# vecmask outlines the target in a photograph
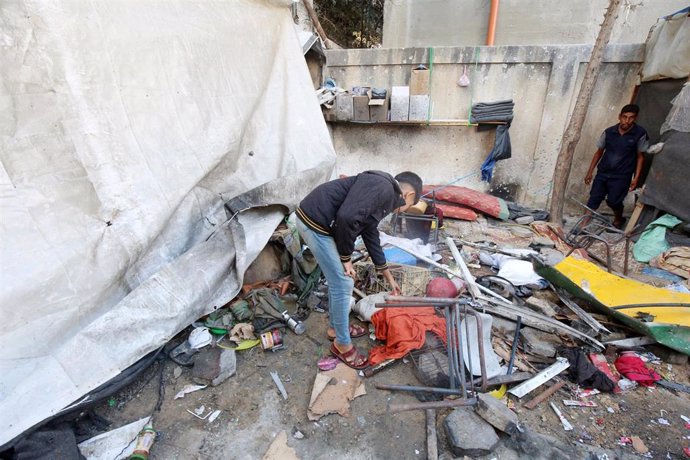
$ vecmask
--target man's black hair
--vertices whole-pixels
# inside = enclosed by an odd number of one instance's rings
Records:
[[[624,106],[621,110],[620,114],[626,113],[630,113],[639,114],[639,106],[635,104],[629,104]]]
[[[406,171],[399,174],[394,177],[400,183],[406,183],[414,189],[415,195],[415,199],[414,204],[417,204],[419,200],[422,195],[422,185],[423,187],[422,179],[416,174],[410,171]]]

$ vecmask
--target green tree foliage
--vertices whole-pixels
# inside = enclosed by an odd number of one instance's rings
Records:
[[[314,6],[322,26],[329,39],[346,48],[368,48],[380,46],[382,37],[384,0],[314,0]]]

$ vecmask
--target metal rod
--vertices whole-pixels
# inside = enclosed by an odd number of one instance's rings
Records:
[[[447,306],[444,308],[444,312],[446,324],[446,352],[448,359],[448,371],[450,388],[453,389],[457,388],[455,384],[455,379],[451,349],[452,349],[451,340],[452,342],[451,333],[450,308],[451,307]]]
[[[485,354],[483,336],[484,333],[483,328],[483,320],[479,314],[474,314],[476,321],[477,328],[478,346],[479,358],[480,362],[481,382],[481,388],[482,392],[485,392],[487,388],[487,375],[485,359]]]
[[[544,401],[565,385],[565,381],[561,381],[556,383],[535,397],[523,406],[529,409],[533,409],[542,402]]]
[[[512,345],[510,357],[508,365],[507,374],[508,375],[512,374],[515,356],[516,354],[519,336],[522,318],[522,317],[518,315],[516,323],[516,328]]]
[[[386,302],[392,303],[399,302],[406,303],[426,304],[441,306],[454,305],[458,303],[468,303],[470,300],[466,298],[447,298],[404,296],[397,296],[387,295],[385,298]]]
[[[427,392],[451,395],[461,395],[461,390],[444,388],[423,386],[402,385],[392,384],[384,384],[378,383],[374,386],[378,389],[394,391],[422,392]]]
[[[461,343],[462,337],[459,328],[460,323],[458,311],[458,305],[451,306],[451,314],[453,319],[451,332],[454,337],[454,354],[456,375],[463,392],[463,398],[467,398],[466,387],[466,383],[465,368],[463,358],[463,352]]]
[[[470,398],[468,399],[459,399],[439,401],[404,404],[392,404],[390,407],[390,411],[394,413],[413,410],[440,409],[454,407],[463,407],[474,406],[477,402],[477,398]]]
[[[467,378],[465,369],[464,358],[464,350],[462,344],[462,337],[460,331],[460,323],[456,322],[456,328],[458,336],[457,352],[460,371],[460,381],[462,382],[463,396],[465,399],[467,396],[467,390],[466,386]],[[457,314],[459,307],[457,303],[453,308]],[[473,388],[472,381],[469,386]],[[470,380],[472,377],[470,374]]]

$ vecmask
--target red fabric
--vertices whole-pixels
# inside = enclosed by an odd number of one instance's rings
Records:
[[[471,221],[477,221],[477,216],[476,212],[471,209],[459,205],[453,204],[449,204],[437,202],[435,207],[441,211],[444,218],[458,219],[462,220]]]
[[[469,207],[473,209],[478,210],[490,216],[499,218],[501,210],[501,205],[498,198],[488,194],[465,187],[449,185],[442,188],[435,192],[435,197],[437,200],[446,201]],[[427,193],[440,186],[433,185],[423,186],[423,193]]]
[[[653,369],[647,368],[642,360],[637,356],[633,354],[623,354],[615,362],[615,366],[618,372],[630,380],[636,381],[644,386],[653,386],[653,383],[661,379],[660,375],[656,373]]]
[[[374,314],[371,320],[375,327],[375,335],[380,340],[385,340],[387,344],[371,349],[369,356],[370,365],[375,365],[388,359],[401,358],[412,350],[421,348],[425,340],[425,333],[429,331],[434,332],[445,344],[446,338],[446,328],[445,319],[436,315],[434,307],[413,307],[409,308],[384,308]]]

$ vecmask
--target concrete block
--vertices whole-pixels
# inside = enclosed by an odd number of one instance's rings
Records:
[[[444,426],[452,452],[457,456],[466,456],[473,457],[490,454],[500,441],[493,427],[470,409],[466,408],[455,408],[452,413],[448,415],[444,421]]]
[[[353,104],[353,114],[352,121],[370,121],[369,107],[368,103],[370,98],[367,96],[352,96]]]
[[[556,357],[556,347],[562,344],[560,340],[556,335],[540,331],[526,326],[524,329],[521,329],[520,333],[525,351],[532,354],[549,358]]]
[[[353,114],[353,102],[352,95],[348,94],[340,94],[336,96],[336,121],[348,121],[352,120]]]
[[[517,415],[498,399],[488,394],[479,393],[478,397],[478,401],[476,409],[476,413],[487,422],[497,429],[511,435],[517,431],[518,423],[518,419]]]
[[[428,120],[429,113],[430,95],[412,95],[409,99],[409,120],[422,121]]]
[[[394,86],[391,90],[391,121],[405,121],[409,119],[409,87],[405,86]]]
[[[430,72],[427,68],[423,70],[412,70],[410,77],[410,96],[421,95],[429,95],[429,88]]]
[[[557,314],[558,310],[558,306],[551,302],[545,299],[533,296],[526,299],[527,307],[539,313],[549,317],[553,317]]]
[[[195,359],[192,371],[192,378],[196,383],[217,386],[236,373],[236,358],[234,350],[215,348],[208,348],[201,351]]]

